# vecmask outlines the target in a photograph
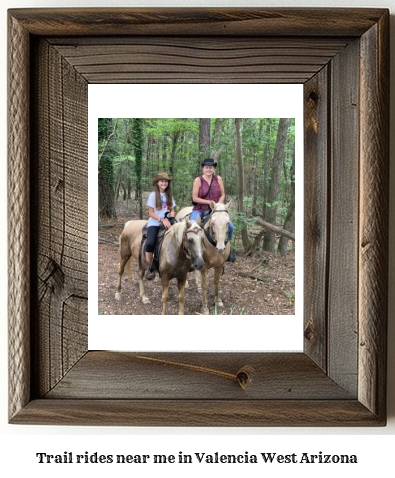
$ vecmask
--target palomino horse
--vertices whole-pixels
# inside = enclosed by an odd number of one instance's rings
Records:
[[[219,296],[219,283],[222,270],[230,252],[230,244],[228,241],[228,232],[230,219],[229,216],[229,210],[230,202],[226,204],[220,203],[216,203],[212,201],[210,207],[212,211],[207,222],[206,221],[203,227],[205,235],[203,241],[203,255],[205,266],[201,269],[202,287],[203,314],[209,314],[209,310],[207,304],[207,290],[208,286],[207,273],[208,269],[215,268],[214,277],[214,298],[216,307],[223,306],[222,300]],[[193,207],[188,207],[181,210],[176,217],[177,220],[188,220]],[[199,282],[196,275],[196,281],[199,289]]]
[[[184,315],[185,285],[188,272],[192,266],[199,271],[204,265],[202,254],[202,228],[194,221],[175,223],[164,235],[159,260],[159,270],[162,286],[162,314],[166,315],[167,311],[170,279],[176,278],[178,282],[179,296],[179,314]],[[145,255],[142,250],[141,262],[142,266],[139,270],[139,255],[143,228],[147,221],[142,220],[132,220],[126,223],[119,240],[120,248],[120,255],[119,278],[115,298],[117,300],[121,300],[121,283],[126,263],[130,267],[130,262],[133,258],[137,265],[137,272],[141,299],[144,304],[150,303],[150,299],[145,295],[143,279],[146,267]]]

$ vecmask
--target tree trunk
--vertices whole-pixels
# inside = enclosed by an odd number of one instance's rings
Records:
[[[257,206],[258,183],[258,173],[257,169],[258,165],[257,157],[257,153],[254,154],[253,173],[253,189],[252,210],[252,215],[254,216],[258,215],[256,206]],[[263,125],[263,119],[260,119],[259,126],[259,137],[263,136],[262,135]]]
[[[175,131],[172,136],[172,145],[170,161],[169,168],[169,172],[170,176],[173,176],[174,172],[174,166],[176,159],[176,153],[178,140],[180,136],[180,131]]]
[[[168,153],[167,149],[168,145],[167,140],[168,133],[164,133],[163,135],[162,144],[162,148],[161,163],[162,163],[159,169],[161,171],[165,171],[167,170],[167,166],[168,158],[167,159]]]
[[[268,200],[269,206],[267,209],[265,220],[268,222],[275,225],[277,221],[277,206],[280,178],[283,163],[285,155],[285,147],[289,125],[289,118],[280,118],[278,128],[275,148],[273,158],[273,162],[272,171],[269,189]],[[274,252],[275,246],[275,232],[269,231],[265,235],[263,247],[264,251]]]
[[[211,118],[200,118],[199,127],[199,161],[203,160],[208,155],[210,148],[210,130]]]
[[[290,169],[291,181],[291,199],[288,208],[287,214],[284,225],[284,229],[294,233],[295,231],[295,150],[293,147],[292,158],[292,164]],[[288,248],[288,240],[285,236],[281,236],[278,247],[278,252],[282,255],[286,255]]]
[[[215,122],[214,135],[211,142],[212,146],[211,147],[210,157],[214,159],[217,162],[224,148],[224,146],[220,144],[221,135],[222,127],[222,120],[218,117]],[[221,162],[219,162],[218,165],[217,170],[217,174],[221,176],[222,176]]]
[[[143,118],[133,118],[133,144],[135,155],[135,161],[136,183],[136,194],[138,198],[139,202],[139,215],[140,219],[143,219],[142,189],[142,161],[144,145]]]
[[[266,207],[267,199],[269,170],[270,168],[270,141],[271,123],[271,119],[267,117],[266,121],[265,134],[264,138],[265,144],[263,155],[263,167],[262,186],[261,190],[262,204],[262,216],[265,220],[266,216],[267,205]]]
[[[113,157],[113,143],[117,122],[113,123],[112,118],[100,118],[98,125],[98,137],[102,144],[102,148],[99,153],[98,172],[99,200],[99,217],[107,217],[111,218],[116,217],[115,202],[114,180]]]
[[[236,150],[237,172],[238,203],[238,211],[244,215],[244,166],[243,161],[242,142],[241,121],[240,117],[235,119],[236,135]],[[249,246],[248,232],[246,227],[244,224],[241,232],[242,242],[244,251],[248,250]]]

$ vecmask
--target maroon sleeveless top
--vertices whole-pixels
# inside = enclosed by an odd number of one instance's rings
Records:
[[[209,188],[209,185],[205,179],[203,179],[203,176],[200,176],[200,187],[198,193],[198,197],[207,200],[212,200],[218,202],[221,195],[221,191],[217,175],[212,175],[212,181],[211,188],[209,193],[206,197],[206,194]],[[193,207],[193,210],[204,211],[209,208],[209,204],[201,204],[199,203]]]

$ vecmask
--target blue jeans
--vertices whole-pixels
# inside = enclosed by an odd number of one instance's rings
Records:
[[[192,220],[196,221],[198,214],[202,219],[203,213],[204,212],[197,210],[193,210],[190,216],[190,220]],[[234,226],[232,222],[230,220],[229,224],[229,228],[228,239],[231,240],[233,235],[234,230]]]

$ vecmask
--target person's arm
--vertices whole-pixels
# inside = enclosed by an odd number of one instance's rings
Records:
[[[148,208],[148,212],[150,217],[161,222],[162,221],[162,217],[161,219],[154,211],[154,208],[150,206]]]
[[[172,226],[171,225],[170,221],[164,218],[162,218],[155,213],[153,208],[150,205],[149,207],[149,216],[154,219],[158,220],[160,222],[164,225],[166,229],[168,229]]]
[[[174,219],[175,215],[175,203],[173,200],[173,205],[169,207],[169,212],[170,210],[169,217],[173,217]]]
[[[220,187],[221,195],[218,201],[219,203],[223,203],[225,200],[225,191],[222,179],[220,176],[217,176],[219,185]]]

